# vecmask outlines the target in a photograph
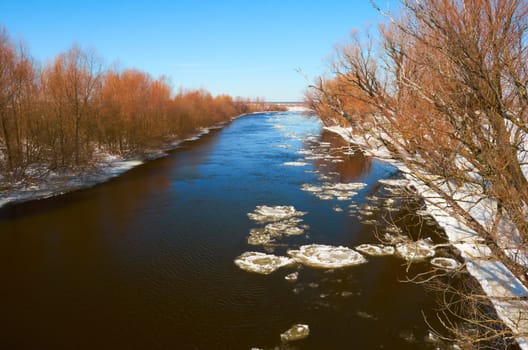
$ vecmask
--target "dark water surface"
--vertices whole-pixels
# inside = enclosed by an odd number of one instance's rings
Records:
[[[304,223],[311,227],[305,235],[283,238],[273,252],[284,256],[287,249],[304,244],[318,243],[353,247],[362,243],[375,242],[374,226],[361,224],[358,215],[347,212],[350,201],[322,200],[300,188],[303,183],[321,184],[320,176],[328,177],[325,181],[364,182],[369,185],[352,199],[360,205],[368,202],[367,197],[383,191],[377,180],[396,174],[393,168],[358,154],[344,156],[331,148],[345,145],[337,136],[322,131],[318,120],[291,113],[246,116],[194,142],[188,142],[165,158],[152,161],[102,185],[53,198],[0,208],[0,349],[229,349],[272,348],[281,344],[279,335],[295,323],[309,324],[311,333],[308,338],[281,347],[285,349],[420,349],[436,347],[424,340],[427,331],[421,311],[432,314],[434,296],[417,285],[398,282],[406,276],[403,261],[395,257],[367,257],[368,263],[348,268],[329,270],[295,266],[282,268],[267,276],[246,272],[234,265],[233,260],[247,250],[264,251],[263,247],[247,245],[248,232],[257,225],[246,217],[258,205],[292,205],[305,212]],[[297,151],[304,148],[313,148],[338,156],[340,160],[309,160],[307,166],[287,166],[282,164],[304,158]],[[299,280],[294,283],[285,280],[284,275],[299,270]]]

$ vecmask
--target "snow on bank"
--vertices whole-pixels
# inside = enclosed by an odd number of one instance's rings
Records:
[[[15,184],[4,191],[0,190],[0,208],[10,203],[16,203],[47,198],[90,187],[109,181],[110,179],[118,176],[144,163],[145,161],[167,156],[166,152],[175,149],[183,142],[194,141],[207,134],[214,129],[222,128],[226,123],[225,122],[206,128],[201,128],[192,136],[186,139],[173,141],[162,150],[151,151],[141,159],[130,159],[102,152],[97,155],[99,159],[96,165],[88,171],[80,169],[80,173],[73,172],[67,173],[56,173],[52,172],[45,176],[30,184],[23,182]],[[0,185],[2,181],[2,177],[0,175]],[[232,118],[235,119],[242,116]]]
[[[0,193],[0,208],[9,203],[22,202],[31,200],[44,199],[80,189],[91,187],[97,184],[105,182],[143,163],[141,160],[126,160],[108,155],[105,160],[101,161],[89,173],[77,174],[52,173],[39,183],[28,185],[29,184],[20,183],[16,190],[10,190],[5,193]]]
[[[512,331],[521,349],[528,350],[528,290],[503,263],[493,257],[490,250],[482,241],[475,232],[451,216],[448,212],[449,205],[424,184],[417,181],[409,173],[408,169],[402,164],[391,160],[390,155],[385,148],[378,144],[371,144],[375,141],[353,135],[350,128],[336,126],[324,128],[339,135],[344,139],[359,146],[367,155],[379,158],[392,164],[400,169],[407,179],[403,182],[393,181],[386,181],[382,184],[389,186],[414,186],[427,204],[427,211],[444,230],[451,244],[460,251],[461,255],[465,260],[468,272],[478,281],[482,288],[493,304],[499,317]],[[492,212],[493,204],[484,202],[480,205],[469,208],[460,200],[462,206],[478,221],[487,227]],[[505,253],[528,266],[527,252],[509,248],[504,242],[502,246]],[[439,265],[448,264],[444,260]],[[469,194],[465,193],[460,196],[466,196]],[[439,261],[433,259],[435,264]],[[505,235],[509,232],[505,230]]]

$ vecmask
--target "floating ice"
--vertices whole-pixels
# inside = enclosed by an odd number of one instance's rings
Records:
[[[295,261],[287,257],[279,256],[257,252],[245,252],[233,262],[240,268],[246,271],[267,275],[271,273],[281,267],[293,264]]]
[[[358,194],[356,191],[363,188],[367,185],[363,183],[338,183],[332,184],[327,182],[320,186],[316,186],[308,184],[304,184],[301,186],[301,190],[313,193],[321,200],[332,200],[334,199],[342,201],[349,200],[354,196]]]
[[[280,221],[281,220],[291,218],[297,216],[301,216],[306,214],[305,212],[301,212],[296,210],[293,206],[268,206],[265,205],[261,206],[257,206],[253,213],[247,213],[248,217],[252,220],[260,223]]]
[[[433,258],[430,262],[432,265],[438,268],[443,269],[450,270],[454,270],[460,267],[462,265],[454,259],[450,258],[438,257],[437,258]]]
[[[358,251],[365,254],[375,256],[392,255],[396,252],[395,251],[394,247],[380,244],[362,244],[354,248]]]
[[[296,225],[303,221],[302,219],[295,217],[283,220],[269,223],[263,228],[255,228],[250,230],[250,234],[248,238],[248,244],[253,245],[266,245],[273,242],[273,238],[284,236],[290,236],[299,235],[303,234],[305,229],[309,229],[309,226],[303,224],[300,228]]]
[[[309,163],[300,161],[294,161],[290,162],[286,162],[282,163],[283,165],[288,166],[295,166],[300,167],[309,165]]]
[[[272,242],[272,238],[270,234],[265,231],[265,229],[260,228],[258,229],[252,229],[248,238],[247,242],[251,245],[264,245],[268,244]]]
[[[309,192],[319,192],[323,191],[322,187],[311,185],[306,183],[301,186],[301,190]]]
[[[284,277],[286,281],[293,282],[297,281],[299,274],[298,272],[294,272],[289,274]]]
[[[299,250],[289,250],[288,255],[298,262],[308,266],[323,268],[339,268],[361,264],[368,261],[359,253],[349,248],[341,246],[336,247],[332,246],[317,244],[312,244],[299,247]]]
[[[365,183],[338,183],[334,184],[325,184],[324,187],[326,189],[332,189],[342,191],[347,191],[360,190],[367,186]]]
[[[334,197],[330,195],[322,194],[317,194],[317,197],[321,200],[330,200],[334,199]]]
[[[270,234],[273,237],[277,237],[283,235],[289,236],[302,234],[305,231],[301,228],[295,226],[303,220],[295,217],[293,217],[288,219],[267,224],[264,229],[266,233]]]
[[[402,243],[396,244],[396,251],[397,255],[404,259],[408,261],[418,261],[433,257],[435,254],[435,250],[433,244],[428,240],[420,240],[415,242]]]
[[[280,335],[281,341],[283,342],[287,342],[299,340],[308,337],[310,331],[309,330],[309,326],[305,324],[294,324],[292,327]]]

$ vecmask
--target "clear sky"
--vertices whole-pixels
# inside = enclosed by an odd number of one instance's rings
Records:
[[[155,76],[166,75],[174,88],[205,88],[214,94],[227,93],[233,96],[260,97],[272,101],[301,100],[307,83],[303,74],[311,80],[325,70],[327,57],[331,54],[336,43],[345,41],[352,29],[373,25],[382,18],[367,0],[246,0],[242,1],[182,0],[130,0],[126,1],[98,0],[1,0],[0,5],[0,24],[6,28],[13,40],[23,39],[28,46],[32,55],[43,63],[77,43],[84,48],[93,48],[110,65],[117,63],[120,68],[137,68]],[[390,1],[377,0],[383,8],[388,8]]]

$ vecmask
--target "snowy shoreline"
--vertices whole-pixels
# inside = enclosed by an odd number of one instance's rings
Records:
[[[467,270],[478,282],[492,303],[500,319],[511,329],[520,348],[524,350],[528,350],[528,290],[516,276],[500,261],[493,257],[490,248],[483,244],[476,232],[459,222],[446,211],[448,204],[438,196],[426,185],[418,182],[410,176],[404,165],[390,159],[387,152],[382,149],[372,149],[362,138],[354,137],[350,129],[337,126],[325,127],[325,129],[341,136],[344,140],[356,144],[368,155],[390,163],[399,169],[405,177],[407,182],[413,185],[426,203],[427,211],[444,230],[452,246],[459,250],[465,261]],[[473,217],[478,216],[476,219],[482,222],[486,222],[488,208],[484,207],[470,213]],[[528,266],[527,252],[521,252],[520,261]],[[507,247],[503,247],[506,254],[510,254]]]

